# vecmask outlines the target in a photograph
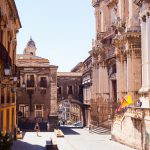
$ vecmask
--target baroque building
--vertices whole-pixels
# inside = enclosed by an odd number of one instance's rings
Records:
[[[15,90],[17,78],[16,57],[16,47],[17,43],[16,39],[16,35],[21,27],[20,19],[19,18],[18,13],[14,0],[10,0],[4,1],[6,0],[1,0],[0,3],[0,129],[3,133],[8,132],[14,134],[14,130],[16,127],[16,88]]]
[[[82,66],[83,69],[81,70],[83,70],[82,75],[82,79],[83,95],[83,100],[84,116],[85,120],[84,125],[88,127],[89,127],[89,126],[91,122],[91,116],[90,112],[92,108],[93,110],[96,109],[92,106],[91,108],[92,94],[92,58],[90,55],[88,58],[83,61]],[[93,116],[92,117],[93,119]]]
[[[125,113],[121,115],[116,115],[114,119],[114,122],[112,128],[112,138],[117,141],[138,149],[146,150],[150,149],[150,144],[149,140],[150,134],[149,128],[150,130],[150,110],[149,103],[150,99],[149,94],[149,82],[150,78],[149,73],[149,44],[150,36],[149,38],[150,21],[149,17],[150,11],[150,1],[148,0],[134,0],[132,4],[132,6],[136,7],[139,11],[134,15],[137,15],[140,22],[141,36],[141,42],[140,40],[141,48],[141,63],[140,67],[141,71],[141,75],[142,77],[140,86],[138,86],[138,96],[142,103],[142,108],[136,107],[129,107]],[[135,62],[134,69],[132,70],[137,70],[138,65]],[[128,141],[125,140],[128,139]]]
[[[37,122],[49,121],[52,129],[57,125],[57,94],[57,66],[51,65],[50,64],[49,60],[44,58],[38,57],[36,54],[36,47],[35,42],[31,39],[30,39],[25,49],[23,54],[18,54],[17,57],[17,66],[20,73],[20,82],[18,83],[17,90],[18,90],[17,95],[17,111],[20,112],[21,116],[18,121],[23,122],[32,122],[39,121]]]
[[[90,52],[92,59],[92,87],[91,112],[91,124],[97,126],[102,125],[106,122],[109,127],[109,120],[110,120],[112,139],[132,147],[139,149],[147,150],[150,148],[149,139],[150,134],[149,130],[150,126],[149,91],[149,83],[150,79],[149,74],[149,30],[150,26],[149,22],[150,6],[150,0],[93,0],[92,4],[95,10],[96,30],[96,36],[93,42],[93,46]],[[132,106],[128,107],[125,112],[117,113],[116,109],[122,98],[127,94],[131,95],[134,103]],[[142,108],[136,107],[137,101],[139,98],[142,103]]]

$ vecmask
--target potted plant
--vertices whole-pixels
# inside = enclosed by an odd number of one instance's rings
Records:
[[[1,132],[0,134],[0,144],[1,150],[11,150],[11,147],[13,143],[13,141],[12,137],[10,133],[6,133],[4,136]]]

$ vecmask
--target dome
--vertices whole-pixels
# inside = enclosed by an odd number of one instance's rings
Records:
[[[27,44],[27,46],[31,47],[35,47],[35,43],[32,39],[31,37],[29,41]]]

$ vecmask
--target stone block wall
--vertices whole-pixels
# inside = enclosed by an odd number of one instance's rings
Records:
[[[117,114],[114,119],[112,126],[111,135],[113,140],[137,149],[142,150],[149,150],[150,146],[150,118],[149,114],[150,110],[146,109],[138,108],[128,108],[127,112],[124,114]]]

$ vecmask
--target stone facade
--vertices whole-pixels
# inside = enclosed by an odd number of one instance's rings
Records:
[[[0,129],[3,133],[7,132],[14,133],[14,130],[16,126],[16,79],[17,74],[16,61],[16,47],[17,43],[16,39],[16,35],[18,31],[21,27],[21,25],[16,6],[14,0],[10,0],[6,1],[5,0],[1,0],[0,3]],[[4,71],[6,69],[10,69],[10,73],[6,74]]]
[[[108,119],[113,119],[112,130],[112,139],[122,143],[136,148],[145,150],[149,149],[149,122],[150,124],[149,115],[149,55],[149,30],[150,26],[149,22],[150,10],[149,12],[150,1],[148,0],[93,0],[92,4],[95,9],[96,31],[96,36],[93,42],[93,46],[90,54],[92,57],[92,93],[93,103],[91,103],[91,107],[97,108],[93,112],[91,108],[91,124],[98,125]],[[133,106],[127,109],[127,112],[123,112],[119,114],[114,112],[117,108],[117,104],[126,94],[130,94],[134,102]],[[136,108],[137,100],[140,99],[142,103],[142,108]],[[106,106],[104,112],[103,110],[104,106]]]
[[[31,38],[29,42],[28,42],[23,54],[18,54],[17,57],[17,65],[18,69],[20,72],[20,82],[18,83],[17,102],[17,110],[18,112],[22,112],[22,116],[20,117],[19,121],[32,121],[30,122],[36,121],[40,122],[49,120],[52,127],[51,128],[57,124],[58,123],[56,117],[57,119],[57,68],[59,67],[50,64],[48,59],[43,58],[36,56],[36,47],[35,43]]]
[[[83,94],[81,82],[82,73],[78,72],[58,72],[57,75],[57,94],[58,104],[59,120],[63,121],[66,123],[73,123],[78,121],[82,121],[83,123],[83,97],[82,92]]]
[[[91,121],[91,117],[90,113],[91,109],[92,93],[92,58],[90,55],[83,63],[83,71],[82,78],[83,94],[83,103],[84,109],[85,121],[85,125],[88,126],[90,125]],[[92,109],[94,109],[93,106]]]

